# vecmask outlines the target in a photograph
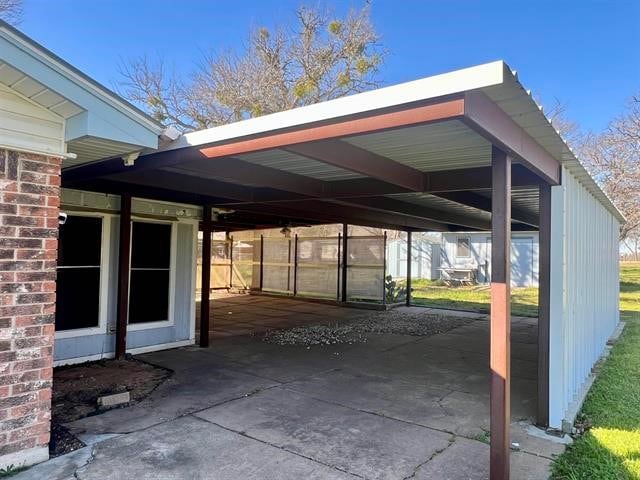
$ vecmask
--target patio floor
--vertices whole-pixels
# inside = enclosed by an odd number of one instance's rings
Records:
[[[488,326],[486,316],[469,314],[475,321],[446,333],[427,337],[387,334],[369,334],[365,343],[307,347],[266,344],[256,337],[222,335],[226,327],[230,333],[238,324],[257,326],[254,317],[262,315],[265,325],[312,320],[316,317],[364,315],[365,311],[256,296],[239,303],[223,303],[235,320],[225,327],[221,311],[216,311],[215,334],[210,349],[192,347],[140,355],[143,360],[172,369],[176,373],[144,401],[134,406],[79,420],[67,425],[90,446],[30,469],[14,478],[85,479],[300,479],[488,479],[489,450],[487,443],[489,397],[488,378]],[[536,389],[536,319],[515,317],[512,326],[512,441],[520,443],[520,451],[512,453],[513,477],[522,480],[547,478],[550,461],[564,446],[528,434],[525,425],[534,416]]]

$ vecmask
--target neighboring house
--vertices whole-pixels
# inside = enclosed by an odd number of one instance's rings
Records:
[[[476,280],[480,283],[489,283],[491,278],[491,236],[486,232],[459,232],[455,233],[444,233],[442,241],[441,266],[445,273],[449,269],[470,267],[476,271]],[[538,255],[539,249],[538,232],[519,232],[512,234],[511,261],[511,285],[515,287],[538,287]]]
[[[441,259],[441,244],[432,239],[420,237],[417,233],[412,238],[412,255],[411,276],[415,279],[421,279],[434,280],[439,278],[439,271]],[[403,239],[395,239],[388,242],[387,249],[387,276],[391,276],[395,279],[404,279],[407,275],[407,241]]]

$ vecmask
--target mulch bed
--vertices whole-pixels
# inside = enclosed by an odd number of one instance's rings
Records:
[[[104,360],[69,366],[57,367],[54,371],[52,398],[52,418],[50,454],[56,456],[68,453],[85,445],[73,435],[62,425],[75,420],[104,412],[97,405],[98,398],[105,395],[130,391],[131,404],[139,402],[152,392],[173,373],[169,370],[132,359],[124,360]]]

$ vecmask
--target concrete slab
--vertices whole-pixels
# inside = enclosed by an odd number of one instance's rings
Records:
[[[17,477],[57,479],[77,478],[196,479],[260,479],[427,478],[487,478],[488,446],[478,441],[489,427],[488,323],[485,315],[478,315],[474,321],[443,334],[427,337],[368,333],[365,343],[307,347],[274,345],[245,334],[249,331],[295,325],[301,322],[347,322],[371,312],[282,299],[243,295],[213,301],[217,308],[235,313],[214,316],[215,335],[208,350],[192,347],[141,355],[140,359],[174,370],[173,377],[140,404],[77,421],[69,426],[91,444],[95,455],[88,458],[86,449],[35,468],[38,476]],[[512,435],[523,450],[512,455],[513,479],[546,479],[549,463],[564,447],[528,433],[520,419],[530,419],[536,412],[536,320],[514,318],[512,327],[515,344],[512,365]],[[263,307],[277,315],[261,315]]]
[[[484,443],[458,437],[452,445],[437,455],[429,462],[417,469],[414,480],[489,480],[489,446]],[[543,480],[549,478],[549,471],[550,461],[545,458],[535,456],[520,452],[512,452],[511,457],[511,478],[519,480]]]
[[[227,428],[329,465],[333,465],[354,474],[373,479],[400,479],[411,475],[419,465],[425,462],[437,452],[447,447],[453,436],[441,432],[326,403],[291,391],[278,388],[240,400],[199,412],[197,416]]]
[[[106,441],[94,447],[93,460],[88,464],[76,471],[78,480],[119,480],[125,478],[140,480],[207,479],[226,480],[249,479],[280,480],[298,480],[302,478],[314,480],[344,480],[355,478],[344,472],[232,432],[192,417],[186,417],[133,434]]]
[[[76,480],[74,473],[81,467],[87,464],[92,458],[92,447],[88,446],[72,452],[66,455],[58,457],[32,467],[11,477],[14,480],[32,480],[36,479],[59,480]]]
[[[157,364],[166,366],[173,357],[174,375],[157,389],[150,397],[132,407],[112,410],[103,414],[84,418],[66,425],[75,433],[89,433],[93,434],[112,433],[126,433],[135,431],[174,419],[180,416],[249,394],[256,391],[274,386],[277,382],[238,371],[230,370],[228,365],[221,364],[217,357],[208,355],[206,351],[195,352],[181,350],[178,355],[169,351],[156,353],[144,358],[153,358]]]
[[[452,392],[448,390],[405,382],[401,379],[375,376],[347,369],[339,369],[288,384],[286,388],[321,400],[380,415],[413,423],[449,431],[448,427],[451,421],[445,409],[439,404],[439,400]]]

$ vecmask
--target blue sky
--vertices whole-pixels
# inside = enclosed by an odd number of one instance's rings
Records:
[[[627,99],[634,93],[640,93],[640,1],[548,0],[531,1],[395,0],[373,0],[372,20],[389,52],[380,75],[385,84],[393,84],[502,58],[519,72],[521,82],[546,104],[551,105],[556,97],[567,105],[569,116],[587,129],[600,130],[621,111]],[[177,71],[188,71],[204,52],[241,48],[251,27],[272,26],[292,18],[292,11],[301,4],[318,5],[317,0],[246,1],[154,0],[24,0],[25,15],[20,29],[95,79],[112,88],[119,80],[118,65],[129,57],[161,55]],[[362,2],[322,1],[339,15]]]

